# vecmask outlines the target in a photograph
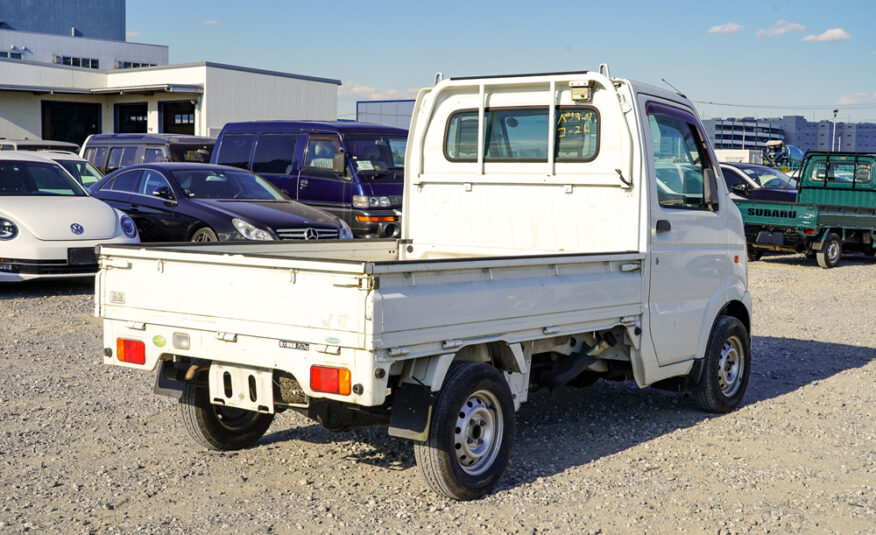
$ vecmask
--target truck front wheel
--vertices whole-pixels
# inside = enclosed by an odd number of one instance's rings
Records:
[[[731,316],[719,316],[716,320],[709,338],[700,378],[693,389],[694,397],[699,408],[707,412],[720,413],[728,412],[736,408],[743,398],[749,378],[751,362],[750,341],[749,333],[740,320]]]
[[[816,253],[816,259],[820,267],[827,269],[835,267],[839,263],[842,250],[841,242],[837,234],[833,233],[829,233],[822,244],[821,250]]]
[[[483,363],[460,361],[450,367],[438,397],[433,406],[428,435],[425,442],[414,444],[415,458],[420,471],[430,488],[452,499],[467,500],[480,497],[496,485],[504,472],[510,457],[515,431],[515,418],[513,401],[508,385],[501,373],[493,367]]]
[[[179,413],[186,431],[197,444],[207,449],[220,451],[242,449],[254,444],[265,434],[273,419],[274,415],[210,404],[209,399],[209,392],[206,387],[186,384],[179,402]]]

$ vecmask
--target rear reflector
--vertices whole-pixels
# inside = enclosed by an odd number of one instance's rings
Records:
[[[310,386],[313,391],[320,392],[343,395],[349,395],[351,391],[351,374],[348,369],[317,366],[312,366],[310,372]]]
[[[145,345],[142,341],[117,338],[117,357],[119,361],[140,365],[145,364],[146,359],[145,354]]]

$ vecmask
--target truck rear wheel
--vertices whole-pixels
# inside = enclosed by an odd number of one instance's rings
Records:
[[[816,259],[820,267],[827,269],[835,267],[839,263],[842,251],[841,241],[836,233],[829,233],[822,244],[821,250],[816,253]]]
[[[207,449],[220,451],[242,449],[254,444],[265,434],[273,419],[274,415],[215,405],[209,403],[209,392],[206,387],[186,384],[179,402],[179,413],[184,426],[190,437],[199,445]]]
[[[415,459],[422,475],[431,489],[452,499],[465,500],[478,498],[493,488],[502,476],[509,460],[514,438],[515,424],[514,407],[510,390],[502,374],[490,365],[462,360],[451,365],[433,408],[428,435],[425,442],[414,444]]]
[[[693,389],[694,397],[699,408],[707,412],[720,413],[728,412],[736,408],[743,398],[749,378],[751,362],[750,341],[749,333],[740,320],[731,316],[719,316],[716,320],[711,332],[704,359],[702,374]]]

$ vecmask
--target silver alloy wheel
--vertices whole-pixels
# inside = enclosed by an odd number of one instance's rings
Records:
[[[838,260],[839,256],[840,246],[838,240],[831,240],[828,244],[827,250],[825,255],[828,262],[832,264]]]
[[[727,397],[731,397],[737,392],[740,387],[744,369],[744,347],[740,339],[735,336],[731,336],[724,344],[721,350],[721,354],[718,365],[718,380],[719,386],[723,394]]]
[[[502,443],[504,421],[501,406],[498,400],[491,392],[484,390],[478,390],[469,397],[460,409],[456,424],[454,436],[454,448],[457,460],[464,471],[471,475],[478,475],[488,470],[495,460]]]

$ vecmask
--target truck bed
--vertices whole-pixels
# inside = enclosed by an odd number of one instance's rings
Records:
[[[420,260],[403,260],[405,244],[392,240],[297,243],[142,246],[103,246],[100,250],[102,269],[97,283],[96,315],[112,320],[253,337],[329,345],[410,357],[438,352],[456,343],[459,338],[484,340],[499,337],[508,341],[560,335],[618,323],[620,317],[641,314],[644,288],[640,264],[645,254],[629,252],[474,257]]]

